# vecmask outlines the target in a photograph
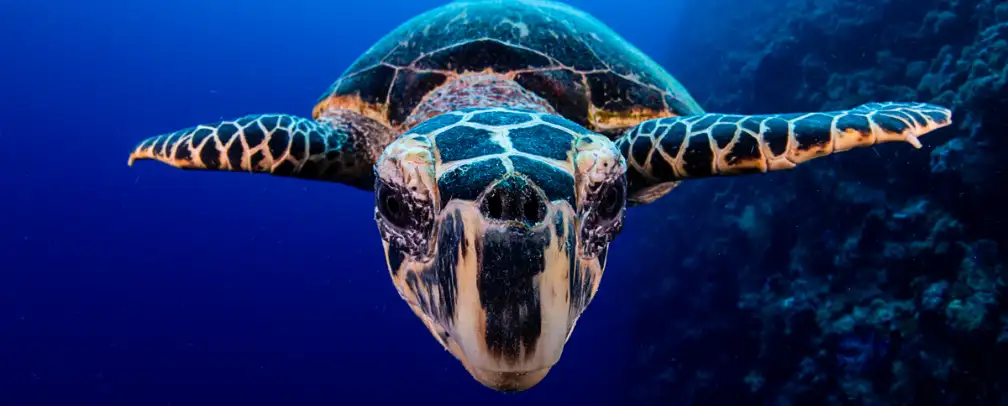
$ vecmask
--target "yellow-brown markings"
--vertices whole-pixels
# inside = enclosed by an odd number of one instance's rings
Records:
[[[479,292],[477,287],[478,273],[480,266],[477,252],[483,244],[483,237],[486,226],[479,215],[478,208],[475,203],[454,201],[448,204],[443,210],[457,212],[461,215],[455,221],[462,221],[465,226],[464,244],[467,248],[463,260],[456,268],[457,288],[453,339],[459,341],[460,346],[469,352],[462,356],[455,354],[463,363],[472,362],[483,363],[482,355],[488,353],[486,342],[486,313],[480,304]]]
[[[759,145],[762,140],[756,135],[744,129],[738,128],[735,136],[732,140],[725,148],[720,150],[715,149],[716,159],[716,173],[729,174],[734,174],[747,173],[756,170],[762,172],[766,172],[768,168],[768,164],[760,152]],[[738,158],[733,162],[728,162],[727,155],[740,145],[741,141],[741,137],[749,137],[755,141],[757,149],[752,155],[745,152],[744,158]]]
[[[534,277],[533,286],[539,290],[539,302],[542,327],[534,348],[526,347],[523,343],[519,344],[519,356],[513,362],[504,357],[497,357],[487,346],[487,314],[479,305],[478,291],[475,285],[476,276],[474,271],[472,278],[473,308],[479,310],[475,325],[476,343],[480,357],[468,353],[470,361],[479,362],[476,366],[481,370],[502,372],[513,371],[527,371],[550,367],[559,359],[567,334],[566,327],[569,322],[569,303],[563,296],[547,294],[552,290],[562,292],[567,290],[569,285],[567,281],[569,258],[563,253],[563,249],[552,230],[554,216],[559,215],[569,218],[573,215],[573,210],[564,202],[554,207],[542,226],[550,231],[551,241],[544,249],[545,266],[543,272]]]
[[[470,76],[487,75],[503,80],[514,82],[516,87],[521,88],[514,80],[519,74],[559,70],[565,70],[575,74],[581,74],[589,107],[588,118],[589,129],[597,132],[619,130],[632,127],[649,119],[677,116],[668,105],[663,110],[636,106],[626,111],[616,112],[599,108],[591,103],[590,89],[583,74],[602,71],[579,71],[553,60],[554,65],[540,68],[521,69],[498,72],[489,67],[476,71],[458,72],[441,70],[417,69],[412,65],[427,55],[464,44],[464,42],[422,54],[407,67],[395,67],[397,77],[399,69],[407,69],[420,73],[437,73],[447,77],[444,82],[425,94],[407,116],[406,120],[398,125],[394,125],[388,121],[388,102],[380,104],[364,102],[357,93],[343,94],[330,93],[313,108],[313,118],[322,117],[327,110],[344,109],[357,112],[399,131],[404,132],[430,118],[451,111],[467,107],[456,102],[442,103],[435,99],[443,96],[444,90],[449,87],[458,85],[457,81]],[[641,82],[632,76],[618,75],[638,86],[646,87],[661,94],[664,102],[664,96],[671,94],[675,97],[675,89],[662,88]],[[550,111],[558,107],[543,101],[528,107],[538,110],[546,106]],[[696,111],[702,111],[691,98],[686,96],[687,106],[695,106]],[[387,100],[398,95],[392,94],[392,85],[390,85]],[[525,90],[538,98],[544,96]],[[552,59],[544,53],[528,49],[532,51]],[[507,45],[527,49],[514,44]],[[338,88],[338,82],[334,89]]]
[[[714,174],[731,174],[748,173],[755,170],[763,172],[789,169],[812,159],[862,146],[869,146],[884,142],[905,141],[917,148],[921,147],[918,136],[949,124],[950,120],[946,119],[939,122],[929,116],[925,116],[925,124],[919,125],[899,115],[887,112],[915,109],[908,107],[887,108],[883,106],[867,112],[843,111],[823,113],[811,113],[790,119],[784,153],[775,156],[763,136],[767,130],[764,124],[759,134],[752,133],[738,125],[734,136],[725,148],[717,148],[717,142],[709,130],[692,136],[704,136],[714,153]],[[827,137],[821,144],[811,144],[806,140],[804,144],[799,143],[795,129],[795,123],[811,115],[831,115],[830,128],[818,128],[814,130],[824,132]],[[649,137],[652,153],[656,147],[661,157],[671,164],[676,179],[690,177],[684,170],[684,157],[690,136],[684,137],[676,156],[668,156],[660,145],[667,131],[660,131],[657,139],[639,133],[626,141],[631,145],[640,137]],[[747,153],[735,154],[733,163],[728,161],[728,154],[741,143],[742,137],[753,137],[757,140],[759,157]],[[849,115],[867,118],[868,127],[837,129],[837,121]],[[902,122],[907,127],[900,131],[887,131],[874,120],[873,116],[882,116]],[[644,163],[629,159],[631,165],[648,177],[653,178],[653,155],[650,151]]]
[[[384,158],[377,160],[377,171],[390,181],[407,186],[414,190],[425,190],[432,191],[436,208],[440,201],[439,192],[434,175],[435,160],[430,143],[425,139],[418,140],[408,137],[398,139],[385,148]]]
[[[869,114],[868,118],[872,128],[872,132],[876,134],[877,142],[900,141],[908,142],[916,148],[923,147],[917,137],[940,126],[934,125],[928,118],[928,123],[924,126],[919,127],[901,116],[892,114],[886,114],[883,110]],[[900,121],[906,126],[905,129],[899,132],[890,132],[880,127],[873,118],[875,116],[882,116]]]
[[[570,317],[568,269],[569,259],[565,253],[566,239],[558,239],[553,230],[553,220],[544,221],[543,227],[549,229],[552,238],[544,252],[546,266],[543,273],[535,277],[535,284],[540,290],[539,302],[543,325],[536,348],[520,348],[520,356],[514,363],[494,354],[487,345],[487,314],[480,304],[477,276],[480,266],[476,251],[482,244],[482,236],[488,226],[482,219],[475,203],[454,201],[444,208],[444,213],[458,213],[458,218],[465,223],[465,252],[460,250],[456,268],[457,292],[456,297],[455,316],[450,325],[443,325],[424,312],[416,295],[431,290],[433,298],[440,298],[438,287],[424,285],[422,278],[416,278],[422,283],[416,293],[406,285],[408,273],[419,273],[432,266],[432,262],[423,263],[407,258],[403,263],[402,269],[392,277],[399,293],[438,341],[470,370],[505,372],[512,371],[525,371],[550,367],[558,360],[564,343],[569,336],[568,326],[572,323]],[[564,202],[552,209],[549,219],[557,215],[565,216],[566,221],[573,221],[574,211]],[[448,332],[448,339],[445,343],[440,339],[442,330]],[[444,303],[431,303],[430,307],[444,306]]]
[[[570,298],[569,267],[571,263],[569,255],[577,255],[577,246],[565,249],[568,239],[568,224],[576,222],[576,211],[564,202],[554,207],[553,213],[544,222],[550,231],[550,242],[545,248],[544,257],[546,264],[544,272],[537,277],[540,291],[540,301],[543,326],[537,343],[539,347],[536,356],[543,362],[550,365],[558,359],[568,336],[568,329],[572,320],[570,312]],[[561,229],[565,232],[562,238],[558,236],[554,227],[556,215],[563,218]]]
[[[674,160],[671,164],[673,172],[675,177],[680,179],[689,177],[685,168],[685,162],[684,157],[690,137],[690,130],[689,127],[685,130],[686,134],[681,141]],[[660,145],[664,135],[658,139],[653,141],[652,148],[655,144]],[[646,172],[650,175],[654,174],[651,172]]]
[[[675,113],[668,110],[657,110],[640,106],[635,106],[626,111],[611,111],[599,108],[589,103],[589,118],[590,124],[594,127],[592,130],[598,132],[612,130],[619,130],[631,128],[645,121],[658,118],[675,117]]]
[[[430,308],[443,308],[445,303],[428,301],[433,298],[443,301],[439,286],[429,285],[419,276],[426,270],[434,266],[437,259],[433,258],[425,262],[420,262],[415,258],[408,257],[404,260],[402,269],[396,274],[390,273],[397,290],[402,298],[443,346],[464,364],[468,365],[471,357],[478,357],[487,352],[485,341],[485,313],[479,304],[476,273],[479,267],[475,248],[482,243],[482,225],[478,216],[476,206],[471,203],[452,202],[442,212],[441,221],[447,213],[455,214],[457,209],[462,215],[455,220],[463,222],[465,235],[460,240],[460,247],[457,258],[447,259],[456,261],[456,279],[457,287],[454,319],[447,325],[441,324],[423,310],[417,295],[432,292],[431,298],[427,299]],[[418,288],[416,292],[407,285],[407,275],[412,273],[417,276]],[[447,332],[447,342],[441,340],[439,332]],[[461,348],[478,350],[474,353],[466,354]],[[431,241],[435,246],[438,241]]]
[[[365,102],[357,93],[352,94],[342,95],[331,94],[316,104],[313,109],[312,114],[312,118],[317,120],[333,110],[345,110],[358,113],[390,128],[397,128],[389,123],[387,114],[388,104],[378,104]]]
[[[256,146],[249,146],[243,132],[244,128],[239,127],[239,131],[233,134],[228,143],[222,144],[216,127],[200,125],[181,135],[177,132],[154,137],[140,145],[131,152],[128,162],[130,166],[137,160],[153,159],[180,169],[217,169],[227,171],[269,172],[282,162],[289,161],[299,169],[310,157],[305,150],[305,159],[299,161],[290,157],[290,150],[293,146],[293,137],[299,136],[303,137],[307,134],[292,132],[287,138],[287,147],[281,156],[274,158],[267,149],[272,133],[266,133],[263,142]],[[233,166],[227,156],[227,152],[234,142],[241,142],[241,159],[238,167]],[[213,148],[213,152],[217,159],[217,165],[214,166],[207,162],[203,162],[202,153],[206,148]],[[192,144],[195,132],[208,129],[213,132],[198,144]],[[258,166],[252,167],[251,156],[262,150],[264,158]],[[177,159],[179,149],[184,147],[190,151],[188,159]],[[156,148],[161,139],[170,137],[169,141]],[[237,126],[237,122],[223,122]],[[249,125],[259,125],[257,120]]]
[[[603,136],[599,135],[586,135],[579,138],[576,142],[575,149],[576,153],[573,158],[573,168],[576,172],[575,178],[576,182],[575,186],[578,205],[582,205],[589,194],[588,189],[592,184],[604,181],[615,174],[625,172],[628,159],[623,157],[613,143]]]
[[[671,157],[661,148],[660,143],[655,141],[653,136],[651,136],[650,148],[645,159],[645,163],[643,165],[646,170],[648,174],[653,174],[654,159],[660,159],[667,163],[671,161]],[[654,152],[657,151],[658,153],[657,158]]]
[[[835,130],[836,137],[834,139],[834,151],[839,152],[846,151],[856,147],[875,144],[876,140],[874,132],[869,129],[864,129],[848,128],[843,130]]]

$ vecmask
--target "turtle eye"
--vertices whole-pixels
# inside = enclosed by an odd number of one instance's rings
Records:
[[[404,204],[403,197],[398,195],[394,190],[384,183],[381,183],[376,194],[376,205],[380,214],[390,223],[398,227],[407,227],[410,222],[407,208]]]
[[[597,209],[600,217],[610,219],[619,214],[625,203],[626,197],[626,186],[624,181],[617,181],[608,185],[602,193],[602,197]]]
[[[591,258],[599,254],[604,247],[622,230],[624,209],[626,202],[626,184],[625,177],[619,176],[614,179],[591,186],[586,201],[588,206],[584,209],[580,232],[583,257]]]
[[[426,257],[431,252],[429,243],[435,226],[436,207],[430,194],[416,187],[404,185],[378,177],[375,186],[375,218],[382,238],[393,248],[413,257]]]

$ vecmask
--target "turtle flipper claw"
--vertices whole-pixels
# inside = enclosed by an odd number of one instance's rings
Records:
[[[642,122],[615,142],[627,161],[631,200],[646,203],[656,199],[655,190],[669,190],[668,184],[691,178],[746,174],[788,169],[808,160],[857,147],[869,146],[884,142],[905,141],[917,148],[921,147],[918,136],[951,124],[951,111],[944,107],[923,103],[884,102],[864,104],[849,110],[802,113],[755,115],[708,114],[657,119]]]

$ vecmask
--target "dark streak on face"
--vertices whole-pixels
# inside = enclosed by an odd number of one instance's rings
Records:
[[[572,314],[579,314],[587,305],[591,299],[592,291],[592,287],[594,283],[594,274],[586,269],[583,273],[578,268],[573,268],[572,278],[570,280],[571,298],[570,303]]]
[[[393,276],[397,276],[400,270],[399,269],[405,259],[405,253],[397,247],[390,244],[387,253],[387,257],[390,271]]]
[[[416,297],[420,309],[437,322],[447,324],[454,319],[457,294],[457,263],[460,259],[460,250],[464,251],[467,244],[464,239],[465,227],[460,214],[457,210],[454,214],[448,214],[442,222],[439,229],[436,260],[419,274],[419,279],[415,273],[411,273],[406,276],[407,286]],[[434,286],[438,287],[440,297],[435,297]]]
[[[564,220],[563,216],[556,216],[554,220],[555,234],[558,238],[563,238],[565,234],[563,228],[564,224]]]
[[[569,262],[568,277],[570,301],[569,300],[570,312],[573,316],[577,314],[583,309],[584,298],[583,300],[584,291],[583,286],[582,274],[579,268],[579,261],[577,260],[576,249],[575,230],[573,222],[569,222],[567,228],[567,242],[565,247],[566,254],[569,255]]]
[[[486,313],[486,346],[492,353],[510,362],[518,361],[522,346],[527,349],[526,358],[531,358],[542,328],[540,294],[534,278],[543,272],[545,267],[544,251],[550,240],[550,227],[537,231],[516,227],[487,230],[479,259],[481,264],[477,284],[481,305]]]

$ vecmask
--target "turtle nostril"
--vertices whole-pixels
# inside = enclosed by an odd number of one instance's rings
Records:
[[[504,204],[502,195],[499,191],[495,190],[487,196],[487,197],[484,203],[486,207],[484,211],[487,216],[491,218],[500,219],[503,217],[503,208]]]
[[[523,213],[525,222],[529,224],[536,224],[542,221],[540,206],[538,200],[533,197],[525,200]]]
[[[544,220],[546,208],[534,188],[523,180],[516,178],[509,178],[500,182],[484,195],[480,204],[480,210],[487,218],[496,220],[521,222],[530,225],[536,225]]]

